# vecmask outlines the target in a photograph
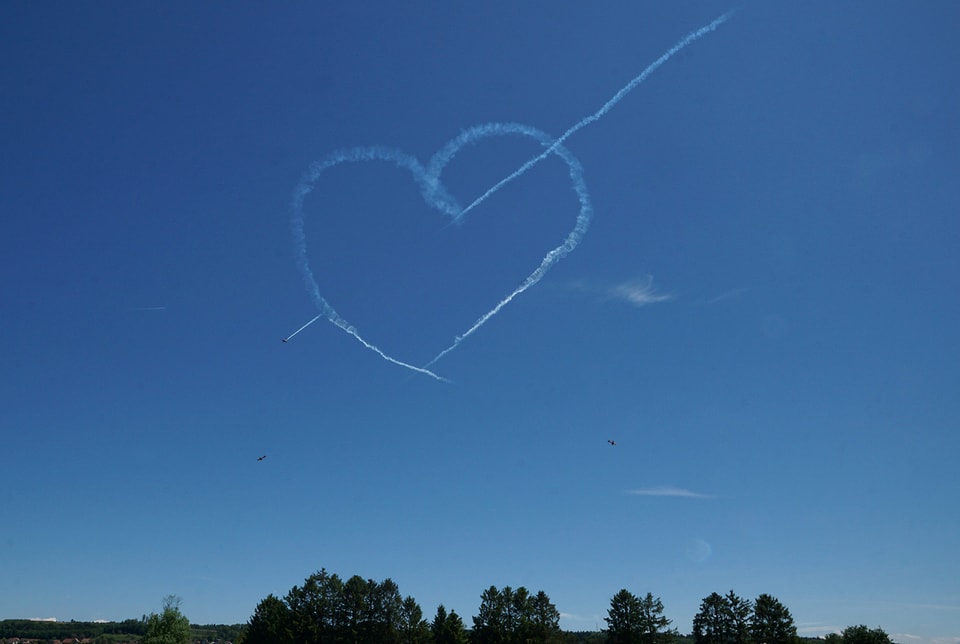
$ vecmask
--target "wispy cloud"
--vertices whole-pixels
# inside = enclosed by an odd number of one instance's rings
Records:
[[[674,295],[657,293],[653,287],[653,278],[649,274],[643,277],[618,284],[606,289],[606,295],[611,299],[623,301],[638,307],[645,306],[674,299]]]
[[[674,294],[659,293],[654,290],[652,276],[648,274],[641,277],[613,284],[590,282],[582,279],[567,283],[567,287],[577,292],[599,296],[600,301],[615,301],[624,302],[637,307],[668,301],[675,299]]]
[[[655,487],[635,489],[626,491],[628,495],[667,497],[674,497],[704,499],[708,499],[717,498],[713,495],[704,494],[681,488],[670,486],[657,486]]]
[[[140,307],[134,307],[133,310],[140,311],[159,311],[166,310],[168,306],[142,306]]]
[[[711,305],[738,297],[749,290],[746,288],[740,288],[725,292],[708,299],[703,302],[704,305]]]

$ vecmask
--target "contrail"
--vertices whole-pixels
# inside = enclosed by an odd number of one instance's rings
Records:
[[[324,317],[386,360],[442,381],[448,380],[430,370],[430,366],[472,334],[515,297],[539,281],[550,267],[575,248],[586,229],[593,210],[582,175],[582,166],[565,147],[555,145],[554,139],[545,133],[530,126],[512,123],[493,123],[473,127],[461,133],[435,154],[427,169],[415,158],[399,150],[379,146],[354,148],[336,151],[327,157],[311,165],[295,191],[292,207],[292,222],[297,260],[306,287],[321,312],[285,339],[290,339],[318,319]],[[309,264],[304,226],[303,203],[322,173],[335,166],[345,163],[376,161],[387,161],[410,171],[426,203],[453,218],[461,209],[439,180],[440,173],[462,147],[487,137],[512,135],[516,134],[532,137],[566,161],[570,169],[570,175],[581,204],[581,209],[573,229],[559,246],[548,253],[539,266],[519,287],[478,320],[463,334],[456,336],[454,343],[422,368],[391,356],[362,337],[355,327],[342,318],[322,295]]]
[[[550,268],[576,248],[586,231],[593,213],[592,203],[583,177],[582,165],[563,144],[575,132],[603,117],[630,92],[684,47],[716,29],[734,13],[729,11],[708,24],[688,34],[623,87],[596,112],[583,118],[556,139],[535,127],[514,123],[493,123],[475,126],[463,131],[434,155],[426,168],[413,156],[396,149],[379,146],[360,147],[338,150],[310,166],[295,189],[292,204],[292,225],[297,263],[307,288],[320,313],[285,339],[289,340],[322,316],[387,361],[445,382],[450,382],[429,368],[458,346],[519,295],[540,281]],[[521,176],[553,153],[567,164],[572,185],[580,203],[580,209],[574,227],[561,244],[547,253],[537,268],[510,293],[480,317],[463,333],[455,337],[453,342],[422,367],[394,358],[362,337],[355,327],[342,318],[321,294],[309,264],[304,226],[303,204],[321,175],[327,170],[341,164],[380,161],[389,162],[409,171],[417,184],[426,203],[457,222],[505,185]],[[516,135],[532,137],[544,148],[542,152],[490,188],[465,208],[461,208],[439,179],[441,173],[462,147],[492,136]]]
[[[574,228],[560,245],[548,252],[539,265],[522,283],[490,310],[482,315],[466,332],[455,337],[455,341],[424,366],[429,367],[453,350],[516,297],[540,281],[553,265],[574,250],[587,230],[593,211],[591,200],[583,176],[583,170],[579,161],[563,146],[558,144],[549,136],[535,128],[518,124],[490,124],[468,130],[457,138],[468,141],[493,134],[501,135],[517,133],[536,138],[544,147],[558,155],[567,163],[571,180],[581,206]],[[451,159],[457,148],[453,148],[449,155]],[[440,157],[444,164],[449,158]],[[437,156],[444,154],[445,148]],[[475,130],[478,136],[472,136]]]
[[[287,336],[283,341],[286,342],[291,339],[313,323],[324,315],[321,313],[316,316],[292,333]]]
[[[321,294],[309,264],[307,253],[303,214],[303,201],[312,191],[315,183],[324,171],[342,163],[380,160],[393,162],[400,167],[410,170],[418,183],[424,184],[425,171],[422,165],[413,157],[397,150],[377,146],[337,151],[311,166],[294,192],[292,223],[297,261],[307,288],[321,313],[286,339],[292,337],[321,317],[325,317],[333,324],[352,336],[367,348],[375,352],[387,361],[445,382],[450,382],[445,378],[427,369],[394,358],[363,338],[356,329],[340,316]],[[428,197],[426,190],[424,196],[428,203],[446,212],[445,208],[458,208],[455,203],[448,200],[450,196],[437,184]]]
[[[585,117],[561,135],[553,144],[539,155],[529,160],[514,172],[494,185],[455,216],[457,221],[505,185],[525,174],[528,170],[551,154],[556,146],[563,144],[566,139],[585,126],[598,120],[606,114],[630,92],[683,48],[707,34],[715,30],[733,15],[736,10],[730,10],[710,23],[686,35],[671,48],[648,66],[637,76],[621,89],[598,110],[591,115]]]

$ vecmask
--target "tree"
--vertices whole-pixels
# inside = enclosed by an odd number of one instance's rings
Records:
[[[373,642],[380,644],[417,644],[429,642],[430,636],[428,625],[419,606],[412,597],[403,598],[396,583],[389,578],[380,583],[355,575],[344,582],[335,574],[328,574],[324,568],[306,579],[303,586],[294,586],[282,600],[271,595],[260,603],[247,628],[246,644],[258,644],[269,642],[308,644],[319,643],[347,644]]]
[[[531,596],[528,590],[521,586],[515,590],[508,586],[499,591],[495,586],[491,586],[481,595],[481,605],[477,616],[473,617],[474,625],[472,640],[477,644],[520,644],[552,642],[559,634],[559,613],[543,591],[539,591],[536,596]]]
[[[881,628],[871,629],[864,625],[859,625],[846,628],[842,631],[841,636],[843,644],[894,644],[889,636]]]
[[[374,580],[369,580],[368,585],[370,612],[369,618],[372,622],[367,641],[389,642],[400,641],[398,631],[402,626],[404,617],[403,610],[403,601],[398,586],[392,579],[388,578],[378,584]]]
[[[661,600],[648,592],[642,600],[625,589],[621,589],[611,600],[611,607],[605,620],[608,625],[608,641],[617,644],[668,644],[673,640],[675,633],[668,628],[671,621],[663,615],[663,605]]]
[[[730,644],[735,641],[735,632],[734,619],[729,600],[725,597],[715,592],[702,600],[699,611],[693,619],[693,633],[696,644]]]
[[[506,609],[504,594],[493,585],[481,594],[481,603],[477,615],[473,617],[474,626],[473,631],[473,639],[478,644],[500,644],[506,642],[506,631],[505,627]],[[505,591],[509,592],[510,588],[506,586]]]
[[[438,606],[436,615],[430,626],[433,637],[434,644],[468,644],[468,637],[462,620],[455,611],[451,611],[448,615],[444,606],[442,604]]]
[[[344,593],[342,580],[335,574],[329,575],[324,568],[306,579],[302,587],[294,586],[287,594],[285,602],[291,613],[291,629],[296,642],[320,642],[325,634],[329,637],[335,629],[342,626],[343,622],[342,598]]]
[[[373,619],[373,608],[370,601],[372,597],[370,584],[376,585],[374,581],[369,583],[357,575],[353,575],[343,586],[340,598],[340,618],[335,626],[341,637],[347,641],[360,641],[369,636]]]
[[[790,612],[780,601],[768,594],[762,594],[755,600],[753,614],[750,621],[750,632],[752,641],[758,644],[796,644],[798,640],[797,630]]]
[[[505,615],[505,628],[506,642],[524,642],[526,638],[526,632],[531,622],[531,598],[527,589],[522,586],[513,591],[508,585],[503,591],[503,600],[506,608]]]
[[[641,615],[640,600],[626,589],[621,589],[611,600],[611,606],[608,610],[608,616],[603,619],[607,622],[608,641],[612,644],[639,644],[641,631]]]
[[[530,641],[542,644],[558,640],[561,633],[559,625],[560,613],[545,592],[541,590],[532,598],[530,606],[530,618],[529,637]]]
[[[142,640],[143,644],[189,644],[191,640],[189,619],[182,615],[179,609],[181,599],[174,595],[169,595],[163,599],[163,610],[160,615],[153,613],[146,618],[146,632]]]
[[[397,628],[399,640],[402,644],[427,644],[430,640],[430,629],[423,615],[422,609],[412,596],[407,596],[401,603]]]
[[[286,603],[271,594],[258,604],[253,615],[247,625],[244,644],[293,644],[292,623],[292,615]]]
[[[748,644],[750,637],[749,625],[753,607],[751,601],[738,596],[731,590],[725,597],[728,604],[731,618],[732,634],[732,641],[736,644]]]
[[[644,598],[639,601],[640,617],[640,629],[641,641],[645,644],[669,644],[673,641],[675,634],[669,627],[672,621],[663,615],[664,607],[659,597],[655,598],[648,592]]]

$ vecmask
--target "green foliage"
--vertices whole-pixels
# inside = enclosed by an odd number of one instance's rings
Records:
[[[724,596],[713,593],[702,601],[700,609],[693,622],[693,636],[696,644],[799,644],[800,640],[790,612],[780,601],[768,594],[761,594],[755,602],[739,597],[732,590]]]
[[[798,637],[791,613],[778,599],[763,593],[753,602],[740,598],[732,591],[724,595],[713,593],[702,601],[692,635],[682,636],[668,627],[671,622],[663,616],[663,603],[649,592],[642,600],[623,589],[612,598],[605,631],[562,632],[559,627],[559,613],[543,590],[532,596],[525,588],[498,590],[494,585],[482,593],[479,613],[474,619],[475,631],[468,632],[460,615],[440,605],[432,622],[427,623],[417,602],[410,596],[402,598],[396,585],[390,578],[380,583],[355,576],[345,582],[323,570],[307,578],[302,587],[294,586],[283,600],[272,595],[261,601],[246,625],[190,625],[179,609],[179,599],[172,595],[164,599],[164,613],[116,622],[41,622],[26,620],[0,620],[0,640],[14,638],[44,641],[87,638],[98,644],[139,641],[143,644],[164,644],[197,641],[236,642],[240,644],[289,644],[373,642],[388,644],[469,644],[502,643],[599,644],[624,642],[646,644],[816,644],[824,641]],[[826,644],[895,644],[883,630],[860,625],[826,636]]]
[[[146,631],[141,644],[191,644],[191,633],[189,620],[179,610],[180,599],[172,594],[163,599],[163,612],[159,615],[155,613],[148,616],[146,620]]]
[[[561,641],[561,632],[559,628],[559,613],[543,591],[532,597],[524,586],[514,590],[508,585],[501,591],[492,586],[482,593],[478,615],[473,618],[474,626],[471,641],[480,644],[513,644],[544,643]]]
[[[294,586],[282,600],[271,595],[260,602],[249,622],[243,640],[244,644],[339,643],[376,642],[386,644],[427,644],[431,639],[430,630],[420,607],[412,597],[402,598],[396,583],[389,579],[379,582],[364,579],[356,575],[344,582],[335,574],[330,574],[323,569],[304,580],[303,586]]]
[[[893,644],[892,640],[881,628],[871,629],[864,625],[858,625],[849,627],[843,630],[841,636],[842,644]]]
[[[397,625],[398,640],[403,644],[428,644],[431,640],[431,635],[428,623],[423,617],[423,612],[412,596],[406,596],[400,605],[399,618]]]
[[[715,592],[702,600],[699,611],[693,619],[693,633],[696,644],[733,644],[736,640],[736,632],[734,614],[727,598]]]
[[[530,609],[532,613],[527,635],[530,642],[549,642],[558,641],[558,636],[561,632],[559,625],[560,613],[544,591],[540,590],[533,598]]]
[[[191,625],[191,641],[197,641],[220,642],[235,642],[240,638],[245,626],[238,624],[233,625],[219,624],[209,624],[207,625]]]
[[[640,632],[640,603],[638,598],[626,589],[621,589],[611,600],[611,606],[608,610],[608,616],[603,619],[607,624],[608,641],[612,644],[635,644],[640,642],[639,636]]]
[[[293,637],[290,627],[292,621],[290,611],[285,603],[271,594],[258,604],[247,626],[243,640],[245,644],[293,644]]]
[[[796,627],[790,612],[780,601],[768,594],[762,594],[756,599],[750,622],[750,634],[754,642],[769,644],[798,644],[799,640]]]
[[[444,606],[442,604],[438,606],[436,615],[431,623],[430,628],[434,644],[467,644],[469,640],[462,620],[455,611],[451,611],[448,615]]]
[[[70,637],[77,638],[94,638],[99,636],[104,632],[103,625],[84,622],[47,622],[17,619],[0,620],[0,638],[47,639],[62,639]]]
[[[828,634],[824,639],[827,644],[894,644],[887,633],[884,632],[881,628],[871,629],[864,625],[859,625],[846,628],[840,634],[834,633]]]
[[[607,623],[608,641],[614,644],[669,644],[674,640],[675,634],[669,627],[671,621],[663,615],[663,605],[661,600],[648,592],[644,598],[640,599],[625,589],[621,589],[611,600],[611,607],[608,611],[608,616],[604,618]]]
[[[140,641],[146,633],[147,616],[137,619],[128,619],[118,622],[83,622],[79,621],[59,622],[46,622],[26,620],[0,620],[0,640],[17,638],[44,641],[71,639],[91,639],[96,644],[110,644],[116,642]],[[190,641],[236,642],[242,629],[241,625],[190,625]]]
[[[732,637],[733,644],[747,644],[750,640],[750,619],[752,614],[753,606],[752,602],[736,595],[732,589],[725,597],[729,609],[729,613],[731,617]]]

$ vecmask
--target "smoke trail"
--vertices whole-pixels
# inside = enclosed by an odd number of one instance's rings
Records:
[[[583,167],[562,143],[584,126],[600,119],[646,78],[684,47],[716,29],[732,15],[730,11],[701,28],[688,34],[623,87],[596,112],[582,119],[556,139],[533,127],[514,123],[492,123],[469,128],[450,141],[432,157],[426,168],[415,157],[395,149],[378,146],[353,148],[336,151],[310,166],[295,189],[292,204],[292,225],[297,263],[307,288],[320,313],[289,336],[288,341],[322,316],[387,361],[445,382],[450,381],[428,369],[434,364],[456,348],[515,298],[540,281],[550,268],[576,248],[588,228],[593,209],[583,176]],[[321,294],[309,264],[304,226],[303,203],[324,171],[341,164],[376,161],[386,161],[409,171],[417,184],[426,203],[457,222],[506,184],[519,177],[551,154],[556,154],[567,164],[572,185],[580,203],[580,209],[574,227],[561,244],[547,253],[537,268],[510,293],[480,317],[463,333],[456,336],[453,342],[422,367],[396,359],[362,337],[355,327],[342,318]],[[489,189],[465,208],[461,208],[439,179],[442,171],[463,147],[488,137],[517,134],[530,137],[541,144],[543,151]]]
[[[582,175],[582,166],[564,146],[556,146],[554,138],[535,128],[517,123],[492,123],[469,128],[449,142],[432,157],[428,168],[424,168],[417,159],[396,149],[381,147],[361,147],[337,151],[310,166],[295,191],[292,207],[292,223],[297,261],[305,284],[321,313],[287,337],[287,341],[322,316],[388,361],[443,381],[448,380],[430,370],[430,366],[472,334],[515,297],[539,281],[551,266],[574,249],[587,229],[592,212],[592,206]],[[340,316],[322,295],[309,264],[304,226],[303,203],[324,171],[343,163],[375,161],[387,161],[410,171],[414,180],[419,184],[423,198],[431,206],[454,219],[461,208],[440,182],[440,174],[461,148],[485,137],[515,135],[531,136],[545,147],[549,147],[568,164],[581,207],[575,226],[562,243],[548,253],[536,270],[509,295],[481,317],[463,334],[456,336],[454,343],[422,368],[392,357],[362,337],[356,329]]]
[[[585,117],[565,132],[547,149],[537,156],[529,160],[514,172],[500,181],[458,213],[455,219],[459,220],[506,184],[518,178],[524,174],[532,167],[549,156],[554,147],[561,145],[573,134],[585,126],[598,120],[608,112],[630,92],[684,47],[716,29],[734,14],[734,10],[730,10],[710,23],[686,35],[665,53],[647,67],[637,76],[621,89],[598,110],[593,114]]]
[[[409,170],[418,183],[425,186],[426,172],[417,159],[398,150],[376,146],[355,148],[337,151],[310,166],[295,190],[292,208],[292,223],[297,261],[306,286],[320,311],[319,315],[292,334],[288,339],[322,316],[389,362],[432,377],[443,382],[449,382],[447,379],[427,369],[394,358],[363,338],[356,329],[340,316],[321,294],[308,260],[303,213],[303,201],[312,192],[315,183],[324,171],[338,164],[381,160],[392,162],[398,166]],[[429,191],[424,188],[424,196],[428,203],[444,212],[459,208],[443,187],[436,183]]]
[[[593,211],[591,200],[583,176],[582,165],[568,150],[543,132],[532,127],[519,124],[495,124],[478,126],[461,134],[455,141],[462,139],[466,142],[493,134],[502,135],[518,133],[535,138],[549,151],[560,156],[568,165],[570,177],[581,206],[574,228],[560,245],[548,252],[539,265],[522,283],[490,310],[482,315],[466,332],[455,337],[454,342],[428,362],[424,367],[429,367],[453,350],[516,297],[540,281],[553,265],[574,250],[587,230]],[[449,160],[460,146],[449,145],[436,155],[430,165],[433,170],[434,162],[441,161],[440,168]]]
[[[322,312],[316,316],[295,331],[287,336],[283,341],[286,342],[291,339],[323,316]]]

